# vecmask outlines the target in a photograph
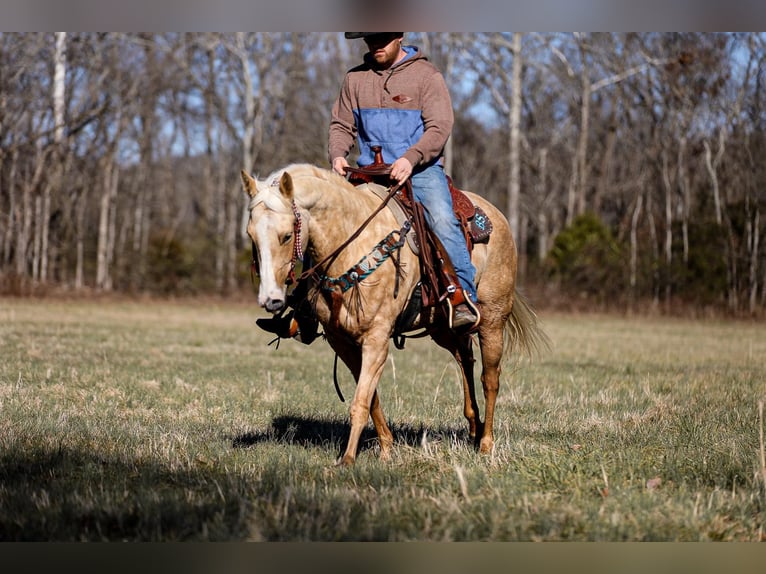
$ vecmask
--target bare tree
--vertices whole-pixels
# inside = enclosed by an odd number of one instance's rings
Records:
[[[295,160],[326,164],[326,135],[330,109],[345,71],[358,62],[364,48],[336,33],[157,33],[0,33],[0,276],[3,288],[24,292],[41,283],[112,289],[152,290],[169,275],[180,274],[168,287],[227,293],[240,287],[239,264],[248,245],[243,234],[246,210],[236,174],[240,168],[263,174]],[[766,168],[759,159],[765,154],[766,44],[763,34],[641,33],[625,34],[416,33],[414,40],[445,74],[453,97],[456,122],[447,150],[448,170],[458,183],[501,205],[513,227],[523,258],[528,249],[530,270],[543,269],[556,235],[581,212],[593,211],[626,245],[625,282],[630,301],[653,297],[671,311],[676,299],[728,305],[735,312],[761,313],[766,301],[766,261],[763,248]]]

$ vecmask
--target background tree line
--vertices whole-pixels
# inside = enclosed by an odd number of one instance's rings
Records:
[[[408,33],[406,40],[421,47],[444,73],[452,93],[457,121],[447,151],[447,169],[459,186],[478,192],[505,210],[521,249],[521,282],[540,286],[537,305],[547,298],[635,308],[648,302],[659,308],[725,309],[735,313],[762,314],[766,306],[766,257],[763,249],[766,188],[764,125],[766,118],[766,39],[762,34],[626,33]],[[49,290],[232,294],[250,287],[244,205],[238,174],[241,168],[261,176],[291,162],[308,162],[327,167],[326,138],[330,109],[345,71],[358,62],[364,50],[362,41],[346,41],[341,33],[0,33],[0,286],[4,292],[22,294]]]

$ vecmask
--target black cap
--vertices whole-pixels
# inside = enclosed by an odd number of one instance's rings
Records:
[[[403,34],[403,32],[345,32],[344,34],[346,39],[355,39],[364,38],[375,35],[388,34]]]

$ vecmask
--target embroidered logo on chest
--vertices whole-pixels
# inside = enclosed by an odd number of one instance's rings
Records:
[[[398,102],[396,103],[403,104],[408,103],[413,101],[413,98],[410,97],[404,94],[400,94],[393,97],[393,101]]]

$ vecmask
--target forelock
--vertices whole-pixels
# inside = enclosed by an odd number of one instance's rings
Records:
[[[264,180],[256,180],[257,193],[251,200],[249,204],[250,211],[259,204],[264,204],[267,209],[277,212],[289,212],[289,207],[284,200],[279,190],[279,182],[281,177],[285,170],[281,169],[271,174]]]

